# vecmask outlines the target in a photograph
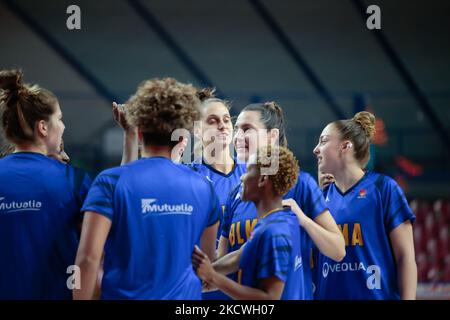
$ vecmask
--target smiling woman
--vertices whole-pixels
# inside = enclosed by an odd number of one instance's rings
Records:
[[[65,127],[62,121],[62,115],[57,98],[51,92],[36,85],[32,86],[22,83],[23,74],[16,70],[0,71],[0,88],[3,89],[0,96],[1,116],[4,133],[8,141],[13,147],[10,154],[0,160],[0,181],[7,182],[0,184],[0,259],[0,299],[71,299],[71,292],[66,283],[67,277],[66,270],[74,262],[78,241],[78,225],[81,219],[80,208],[90,184],[90,179],[85,174],[62,162],[49,158],[50,154],[58,154],[61,150],[61,140]],[[35,279],[39,274],[39,282]]]

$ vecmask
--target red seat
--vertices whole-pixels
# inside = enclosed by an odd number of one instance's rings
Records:
[[[418,280],[419,282],[423,282],[427,281],[428,265],[427,257],[425,253],[424,252],[417,254],[416,264],[417,262]]]

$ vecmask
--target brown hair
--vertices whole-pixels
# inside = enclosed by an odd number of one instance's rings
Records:
[[[216,89],[214,88],[203,88],[198,90],[196,94],[197,96],[201,102],[202,107],[206,107],[209,103],[213,102],[217,102],[222,103],[229,111],[231,107],[229,101],[221,99],[216,97],[215,92],[216,94]]]
[[[48,121],[50,117],[55,111],[55,107],[58,101],[53,93],[36,85],[31,86],[23,83],[23,73],[19,70],[2,70],[0,73],[0,89],[2,89],[0,97],[0,103],[2,124],[5,136],[8,140],[14,143],[33,142],[35,138],[34,135],[34,128],[37,121],[43,120]]]
[[[267,130],[275,129],[279,129],[279,145],[287,148],[287,142],[286,131],[285,127],[284,114],[282,109],[276,102],[270,101],[271,102],[260,103],[256,103],[247,105],[242,111],[256,111],[260,112],[260,119],[265,126]]]
[[[15,148],[14,145],[8,144],[7,144],[3,146],[0,146],[0,158],[2,158],[14,152]]]
[[[355,159],[360,162],[363,167],[367,164],[370,158],[370,149],[369,151],[370,144],[375,134],[375,117],[372,113],[365,111],[356,113],[352,119],[339,120],[332,123],[339,133],[342,140],[349,140],[353,143]]]
[[[172,78],[165,78],[163,79],[155,79],[144,81],[138,88],[136,93],[128,100],[126,116],[128,122],[133,126],[139,128],[143,135],[143,143],[146,145],[165,145],[172,146],[176,145],[179,141],[171,141],[171,136],[174,130],[183,128],[192,131],[195,122],[201,119],[201,113],[199,108],[200,101],[196,94],[198,90],[190,84],[184,84],[179,82]]]
[[[272,146],[268,145],[259,149],[257,153],[257,165],[259,168],[266,167],[270,167],[274,161],[278,161],[278,169],[275,174],[267,175],[272,183],[277,195],[282,196],[288,192],[293,187],[297,181],[299,173],[299,167],[298,162],[293,153],[287,148],[280,146]]]

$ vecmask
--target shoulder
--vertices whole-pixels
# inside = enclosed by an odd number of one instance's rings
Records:
[[[284,210],[271,217],[265,224],[264,229],[264,233],[268,236],[281,236],[285,235],[286,236],[290,235],[290,227],[294,225],[298,227],[298,220],[295,214],[290,210]]]
[[[119,179],[127,169],[129,167],[125,166],[121,166],[119,167],[115,167],[104,170],[99,173],[95,180],[97,181],[102,180],[113,181],[117,182]]]
[[[389,192],[396,189],[400,188],[400,187],[396,181],[392,178],[386,175],[380,173],[372,172],[368,172],[369,177],[368,177],[370,180],[380,192]]]

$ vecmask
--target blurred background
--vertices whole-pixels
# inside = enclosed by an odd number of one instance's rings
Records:
[[[450,0],[417,1],[405,0],[313,0],[233,0],[227,1],[205,0],[186,1],[176,0],[128,0],[70,1],[0,0],[0,69],[22,68],[26,82],[37,83],[55,93],[60,101],[66,126],[65,139],[66,150],[73,164],[96,174],[101,170],[119,164],[122,150],[122,133],[112,120],[111,101],[125,102],[143,79],[169,76],[195,85],[216,87],[220,96],[232,102],[232,112],[235,116],[248,103],[275,100],[283,107],[287,120],[289,146],[297,154],[302,169],[316,175],[316,161],[312,151],[324,126],[333,120],[352,117],[356,111],[369,110],[378,117],[378,130],[369,167],[395,178],[403,188],[418,218],[414,228],[420,285],[419,296],[423,298],[450,297],[450,267],[449,232],[450,218],[450,13]],[[66,8],[74,3],[81,8],[81,30],[68,30]],[[377,4],[381,10],[381,30],[369,30],[366,25],[368,5]]]

